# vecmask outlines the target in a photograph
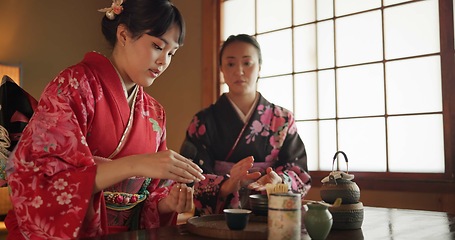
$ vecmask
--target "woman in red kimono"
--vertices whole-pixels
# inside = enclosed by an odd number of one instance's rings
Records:
[[[64,70],[45,88],[34,114],[30,120],[8,162],[7,173],[13,207],[6,218],[9,239],[64,239],[97,236],[115,232],[136,229],[152,228],[175,223],[177,214],[192,209],[193,190],[184,184],[205,179],[199,167],[186,158],[166,147],[166,116],[163,107],[142,89],[151,85],[168,67],[174,54],[183,43],[185,32],[184,20],[176,7],[166,0],[115,0],[110,8],[102,9],[106,14],[102,21],[104,35],[113,48],[112,55],[108,58],[96,52],[87,53],[81,62]]]
[[[264,191],[267,183],[286,183],[291,191],[305,195],[310,188],[311,179],[308,173],[305,147],[298,133],[292,112],[268,101],[256,90],[259,73],[262,61],[260,47],[257,41],[249,35],[242,34],[234,36],[230,36],[223,44],[220,52],[220,66],[225,81],[230,91],[222,95],[215,104],[197,113],[193,118],[187,130],[186,137],[181,149],[181,154],[187,157],[198,160],[196,162],[204,171],[206,179],[196,184],[194,193],[196,213],[200,215],[221,213],[224,208],[248,207],[248,196],[254,191]]]

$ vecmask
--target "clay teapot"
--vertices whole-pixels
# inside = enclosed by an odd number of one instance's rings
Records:
[[[343,151],[337,151],[333,158],[332,168],[332,172],[326,177],[321,181],[323,183],[321,188],[320,193],[322,200],[328,203],[334,203],[337,198],[342,198],[342,204],[351,204],[358,203],[360,198],[360,189],[357,184],[353,181],[354,175],[348,173],[348,159],[346,155]],[[342,154],[344,156],[347,168],[345,172],[338,170],[334,172],[334,165],[338,154]]]

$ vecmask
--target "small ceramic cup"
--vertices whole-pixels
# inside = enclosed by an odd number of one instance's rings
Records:
[[[244,230],[247,225],[249,220],[249,216],[251,212],[251,210],[243,209],[224,209],[224,213],[226,222],[229,229],[234,230]]]

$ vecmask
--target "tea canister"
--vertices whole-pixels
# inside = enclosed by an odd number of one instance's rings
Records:
[[[301,239],[301,209],[302,205],[301,194],[293,193],[273,193],[269,195],[268,206],[268,240]]]

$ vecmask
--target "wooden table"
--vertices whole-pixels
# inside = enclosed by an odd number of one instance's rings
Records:
[[[455,240],[455,214],[450,214],[442,212],[425,211],[398,209],[368,207],[364,207],[364,221],[361,229],[355,230],[332,230],[327,239],[353,240],[362,239],[383,240],[381,239],[399,240],[432,239],[439,240]],[[157,240],[165,239],[174,240],[194,240],[211,239],[188,232],[187,227],[184,223],[183,225],[164,227],[156,229],[134,231],[125,233],[108,235],[89,239],[118,240],[134,240],[138,239]],[[301,240],[310,240],[310,238],[303,228]]]

